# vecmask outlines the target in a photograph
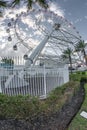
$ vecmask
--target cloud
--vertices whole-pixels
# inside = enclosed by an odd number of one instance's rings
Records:
[[[68,0],[64,0],[64,2],[68,2]]]
[[[49,10],[52,11],[60,16],[64,17],[64,10],[62,9],[61,8],[57,3],[58,2],[50,2],[48,3],[49,5]]]
[[[85,43],[87,43],[87,40],[85,40]]]
[[[87,18],[87,16],[83,16],[85,17],[86,20]]]
[[[80,19],[76,19],[74,23],[77,23],[82,21],[81,17]]]
[[[69,11],[68,15],[71,16],[72,15]]]

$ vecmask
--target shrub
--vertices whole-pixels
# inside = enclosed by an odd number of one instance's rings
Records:
[[[79,85],[79,83],[74,81],[75,82],[71,81],[70,82],[65,84],[60,87],[58,87],[51,92],[48,96],[47,99],[44,100],[40,100],[39,98],[28,95],[24,96],[21,95],[17,96],[9,96],[1,94],[0,95],[0,119],[3,118],[10,118],[25,119],[29,119],[39,115],[43,113],[47,115],[53,112],[58,111],[67,100],[74,94],[71,93],[74,93],[77,89]]]
[[[81,73],[84,75],[87,73],[84,71]]]

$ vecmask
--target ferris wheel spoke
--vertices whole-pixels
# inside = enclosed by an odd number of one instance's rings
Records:
[[[79,40],[81,40],[81,37],[79,35],[78,37],[70,32],[67,31],[62,29],[61,31],[65,32],[65,33],[70,35],[74,37],[72,38],[75,38]]]
[[[59,55],[58,50],[61,52],[64,50],[64,47],[58,45],[54,47],[53,45],[49,45],[52,46],[53,49],[57,55]]]
[[[49,41],[47,41],[52,43],[52,44],[57,46],[58,45],[62,46],[63,47],[67,47],[68,45],[69,44],[65,44],[65,40],[62,40],[62,37],[60,41],[60,39],[52,39]],[[62,42],[61,43],[61,41],[62,41]],[[67,42],[66,41],[66,43],[67,43]]]
[[[62,41],[68,44],[68,43],[72,43],[71,44],[73,43],[69,41],[64,38],[63,40],[63,38],[59,38],[54,36],[50,36],[53,38],[57,40]]]
[[[71,38],[66,36],[65,33],[64,33],[60,31],[63,35],[69,42],[72,46],[71,48],[75,46],[75,40],[74,42],[72,38],[71,40]],[[68,43],[68,48],[70,48],[70,45]]]

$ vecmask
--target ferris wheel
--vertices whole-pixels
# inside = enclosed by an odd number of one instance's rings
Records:
[[[63,17],[57,15],[50,11],[46,10],[31,10],[33,11],[25,12],[21,12],[20,14],[16,14],[16,18],[11,18],[10,22],[8,24],[7,33],[9,34],[8,39],[8,41],[12,41],[15,37],[17,40],[17,42],[13,45],[13,49],[16,50],[21,46],[26,48],[26,52],[24,55],[24,59],[28,60],[27,61],[27,65],[35,64],[37,60],[43,59],[41,60],[45,61],[43,60],[48,60],[58,62],[58,60],[63,51],[67,49],[67,48],[71,48],[74,52],[75,48],[75,46],[81,39],[81,37],[76,29],[68,20]]]

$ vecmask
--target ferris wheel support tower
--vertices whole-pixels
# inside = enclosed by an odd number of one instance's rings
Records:
[[[26,67],[30,67],[33,63],[34,64],[37,58],[42,50],[49,39],[54,30],[58,30],[60,26],[60,25],[55,23],[53,27],[51,32],[47,35],[45,37],[42,42],[40,42],[38,46],[33,50],[31,54],[27,59],[26,63],[25,64]]]

